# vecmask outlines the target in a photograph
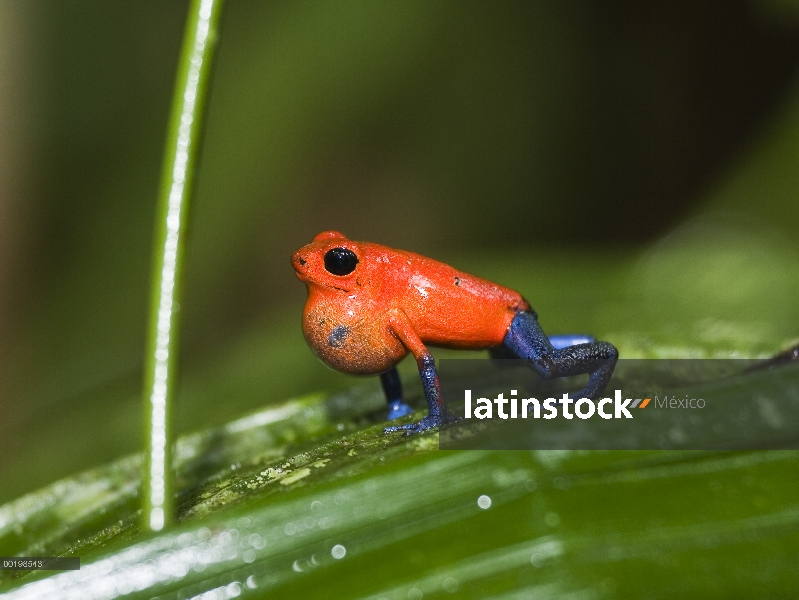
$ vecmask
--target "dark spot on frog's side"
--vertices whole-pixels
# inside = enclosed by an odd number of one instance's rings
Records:
[[[334,348],[340,348],[344,345],[345,341],[348,336],[350,332],[349,327],[342,325],[337,325],[332,331],[328,337],[327,341],[328,345]]]
[[[454,279],[455,279],[455,286],[460,286],[460,278],[456,276]]]

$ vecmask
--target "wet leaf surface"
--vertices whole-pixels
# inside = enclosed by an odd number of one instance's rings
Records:
[[[0,552],[5,555],[80,555],[81,571],[31,575],[15,580],[5,571],[3,584],[9,598],[177,598],[290,597],[406,598],[441,597],[486,598],[692,596],[785,596],[799,584],[796,566],[799,555],[799,453],[792,451],[439,451],[437,432],[417,436],[383,435],[382,399],[371,386],[330,397],[310,396],[282,403],[222,426],[181,438],[178,448],[180,525],[157,536],[140,532],[137,510],[138,457],[130,457],[60,482],[0,508]],[[746,386],[762,374],[755,373],[739,385]]]

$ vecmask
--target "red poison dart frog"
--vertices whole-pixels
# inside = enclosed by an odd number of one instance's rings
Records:
[[[589,373],[588,384],[574,397],[595,399],[602,393],[612,374],[618,355],[615,346],[587,336],[545,336],[528,302],[517,292],[421,255],[368,242],[352,241],[337,231],[325,231],[292,255],[292,263],[298,278],[307,284],[308,294],[303,316],[303,334],[315,354],[329,366],[345,373],[380,376],[389,407],[389,420],[411,413],[411,408],[403,402],[397,363],[410,352],[416,360],[429,409],[428,415],[417,423],[386,428],[386,432],[400,430],[415,433],[437,426],[445,419],[440,386],[434,360],[426,346],[466,349],[490,349],[493,355],[524,359],[541,377],[550,378]]]

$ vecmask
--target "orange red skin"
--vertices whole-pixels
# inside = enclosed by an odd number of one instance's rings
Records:
[[[410,252],[394,249],[374,243],[349,240],[340,232],[328,231],[317,235],[312,242],[296,251],[291,258],[297,277],[307,285],[308,295],[303,315],[303,333],[314,353],[329,366],[346,373],[361,375],[381,374],[394,366],[410,351],[419,363],[429,355],[425,345],[463,349],[482,349],[501,345],[512,321],[518,312],[531,309],[529,304],[518,292],[456,269],[444,263]],[[356,254],[359,263],[353,272],[343,276],[332,275],[324,268],[324,256],[331,248],[347,248]]]

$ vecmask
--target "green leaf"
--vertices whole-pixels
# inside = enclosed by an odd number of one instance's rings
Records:
[[[141,532],[137,515],[138,457],[130,457],[60,482],[0,508],[0,554],[81,555],[82,570],[9,581],[5,572],[8,598],[152,598],[231,597],[380,598],[462,597],[471,598],[584,597],[697,596],[785,596],[797,585],[796,560],[799,549],[799,484],[795,478],[799,457],[795,451],[716,452],[438,451],[436,433],[413,436],[383,435],[383,400],[371,384],[329,397],[314,395],[285,402],[215,428],[181,438],[175,454],[180,469],[179,526],[156,536]],[[741,387],[756,385],[763,373],[741,379]]]

